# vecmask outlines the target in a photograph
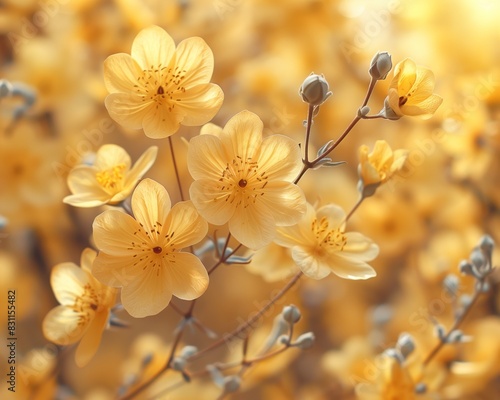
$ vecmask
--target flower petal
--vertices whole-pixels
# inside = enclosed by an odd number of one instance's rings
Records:
[[[84,290],[84,286],[88,283],[88,277],[85,271],[83,270],[75,264],[70,262],[66,262],[57,265],[52,269],[50,281],[55,297],[61,305],[71,306],[75,303],[75,299],[83,294]]]
[[[394,78],[391,83],[390,87],[396,89],[397,89],[398,96],[406,96],[410,91],[414,85],[416,78],[417,67],[414,61],[408,58],[407,58],[396,65],[394,71]]]
[[[413,105],[409,105],[405,104],[402,109],[405,115],[412,116],[418,116],[423,119],[427,119],[431,117],[436,111],[438,107],[442,104],[443,100],[440,96],[434,94],[429,97],[423,101],[417,104]]]
[[[214,66],[214,58],[211,49],[203,39],[199,37],[191,37],[180,42],[177,47],[176,54],[176,64],[180,70],[186,71],[184,79],[182,83],[186,90],[200,84],[206,83],[211,80]]]
[[[292,249],[292,257],[295,262],[302,272],[307,276],[313,279],[322,279],[330,274],[331,270],[322,263],[314,254],[310,249],[305,248],[297,246]]]
[[[228,155],[232,158],[239,157],[243,160],[253,160],[257,161],[262,142],[262,136],[263,124],[260,118],[254,113],[244,110],[234,116],[228,121],[223,130],[223,135],[221,135],[221,139]]]
[[[156,159],[158,151],[158,146],[151,146],[143,153],[130,170],[126,176],[125,179],[122,191],[126,193],[130,193],[133,189],[136,184],[143,176],[153,165]]]
[[[151,102],[142,101],[142,97],[134,94],[126,93],[110,93],[105,100],[105,105],[111,118],[126,128],[135,129],[142,129],[143,121],[152,105]]]
[[[270,243],[276,237],[276,226],[273,214],[263,207],[259,207],[251,203],[246,208],[237,210],[229,221],[229,228],[230,232],[239,242],[245,246],[255,250],[260,248]]]
[[[150,179],[144,179],[138,185],[133,194],[131,203],[134,216],[138,222],[142,224],[145,230],[149,233],[153,240],[161,234],[161,228],[167,218],[171,208],[171,202],[167,191],[162,185],[155,181]]]
[[[337,253],[332,255],[324,260],[326,264],[330,267],[331,271],[338,276],[345,279],[358,280],[362,280],[371,278],[376,276],[376,272],[371,266],[360,260],[356,258],[349,259],[342,256],[345,253]]]
[[[273,135],[263,140],[260,154],[258,162],[259,166],[259,170],[265,171],[270,180],[276,180],[293,181],[298,175],[302,167],[302,162],[300,150],[298,143],[288,137],[281,135]]]
[[[174,134],[179,129],[180,123],[183,120],[185,112],[180,106],[171,111],[169,109],[166,105],[161,106],[150,104],[144,115],[142,123],[142,127],[146,136],[155,139],[165,138]]]
[[[177,202],[172,208],[165,223],[167,235],[172,238],[172,245],[178,250],[198,243],[205,238],[208,230],[208,224],[199,214],[191,201]]]
[[[207,178],[217,182],[220,179],[226,167],[226,163],[224,161],[230,158],[226,154],[222,146],[221,140],[216,136],[209,134],[205,134],[192,138],[189,144],[187,158],[188,169],[191,175],[195,180]]]
[[[141,259],[137,257],[129,256],[121,256],[109,255],[100,251],[94,263],[92,273],[95,278],[104,284],[113,287],[123,287],[129,285],[132,281],[137,280],[142,273],[150,260],[150,258]]]
[[[101,171],[111,169],[121,164],[125,165],[125,171],[129,171],[131,164],[131,160],[129,154],[121,147],[117,145],[113,144],[106,144],[101,146],[96,155],[96,159],[94,165],[96,167]]]
[[[236,207],[235,202],[224,201],[230,194],[228,190],[224,191],[221,191],[212,180],[201,179],[192,183],[189,191],[191,200],[200,214],[210,223],[216,225],[224,225],[234,215]]]
[[[124,307],[130,315],[136,318],[141,318],[157,314],[167,307],[172,297],[171,284],[168,279],[168,275],[165,268],[155,269],[157,268],[147,268],[144,273],[138,276],[122,289],[121,296],[122,303]]]
[[[97,255],[96,251],[90,248],[85,248],[82,252],[80,261],[81,269],[90,275],[92,270],[92,266],[95,259]]]
[[[116,256],[122,256],[129,253],[131,257],[141,250],[139,249],[132,250],[133,243],[141,243],[146,237],[143,230],[137,221],[129,215],[117,210],[107,210],[97,216],[93,223],[93,237],[98,249],[108,254]],[[135,232],[141,232],[142,234],[135,234]]]
[[[334,204],[329,204],[322,207],[317,210],[317,219],[320,220],[325,217],[328,222],[328,229],[336,229],[341,228],[339,229],[344,230],[346,213],[341,207]]]
[[[131,52],[131,56],[139,65],[144,70],[153,69],[158,67],[161,65],[168,66],[175,52],[175,45],[174,41],[168,33],[163,29],[157,26],[151,26],[140,31],[133,41]]]
[[[106,202],[109,200],[110,196],[98,182],[95,175],[98,173],[98,169],[93,166],[80,165],[73,168],[70,172],[67,179],[67,183],[70,190],[73,194],[72,196],[68,196],[68,201],[64,200],[65,203],[70,204],[78,202],[81,197],[88,201],[93,199],[100,203]],[[71,199],[71,203],[67,202]]]
[[[75,360],[78,367],[84,367],[94,356],[98,349],[102,335],[108,321],[109,314],[109,310],[107,309],[96,313],[77,348],[75,356]]]
[[[44,336],[50,341],[60,345],[68,345],[76,342],[81,339],[87,327],[87,325],[80,324],[80,314],[75,312],[71,308],[63,306],[58,306],[49,311],[49,313],[44,318],[42,326]]]
[[[120,53],[109,56],[104,62],[104,81],[106,89],[111,93],[119,92],[120,93],[132,93],[136,91],[134,85],[137,85],[138,79],[142,74],[142,70],[135,60],[129,54]]]
[[[179,100],[176,104],[183,112],[182,124],[188,126],[196,126],[204,124],[211,120],[219,110],[222,105],[224,98],[224,94],[222,90],[218,85],[210,83],[201,84],[186,90],[184,93],[175,94]]]
[[[316,219],[316,212],[312,205],[306,202],[306,210],[296,225],[284,227],[277,227],[277,235],[274,242],[281,246],[292,248],[296,246],[315,246],[316,242],[316,239],[311,229],[311,224],[314,219]]]
[[[175,253],[175,263],[168,263],[165,267],[165,274],[171,289],[174,296],[184,300],[192,300],[199,297],[204,293],[208,286],[209,279],[207,271],[201,261],[195,256],[189,253]]]
[[[293,183],[276,181],[278,182],[270,182],[261,192],[265,194],[257,199],[258,203],[266,207],[271,213],[275,220],[277,226],[289,226],[297,223],[306,211],[306,200],[302,189]]]
[[[347,258],[353,258],[363,261],[370,261],[376,258],[379,253],[379,248],[372,240],[360,233],[356,232],[348,232],[344,234],[346,238],[346,243],[343,249],[342,254]]]

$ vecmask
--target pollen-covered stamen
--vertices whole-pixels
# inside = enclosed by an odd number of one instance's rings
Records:
[[[137,79],[138,83],[134,85],[137,94],[141,96],[143,102],[148,102],[152,101],[156,103],[156,108],[165,107],[169,112],[173,111],[176,103],[182,101],[182,95],[186,90],[183,84],[187,71],[177,66],[173,68],[161,64],[156,67],[152,66],[148,69],[143,70],[141,74]]]
[[[255,203],[257,199],[265,194],[264,189],[268,182],[268,176],[266,172],[260,170],[258,164],[254,159],[250,157],[245,160],[241,156],[236,156],[231,163],[226,163],[226,168],[222,171],[217,188],[222,194],[214,198],[214,202],[223,199],[227,202],[231,203],[236,202],[237,207],[241,206],[244,208],[248,207],[250,203]]]
[[[79,296],[75,298],[75,301],[72,307],[73,311],[79,314],[79,325],[86,324],[92,317],[93,319],[94,312],[99,310],[101,301],[94,289],[90,284],[86,284],[83,289],[84,289],[83,293]]]
[[[98,183],[106,190],[113,190],[120,187],[122,182],[124,178],[124,172],[126,168],[125,164],[119,164],[107,170],[97,172],[95,176]]]
[[[313,220],[311,225],[311,229],[315,235],[318,243],[318,247],[326,250],[329,252],[342,251],[347,242],[347,239],[343,231],[339,228],[332,229],[329,226],[328,220],[324,217],[319,220],[315,219]]]

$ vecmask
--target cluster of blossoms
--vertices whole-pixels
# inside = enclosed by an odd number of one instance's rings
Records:
[[[342,140],[328,142],[318,152],[317,159],[309,160],[308,147],[313,119],[322,105],[332,94],[324,76],[313,74],[306,78],[300,89],[300,95],[309,108],[303,156],[298,142],[284,135],[263,135],[263,121],[255,114],[246,110],[232,116],[223,128],[209,122],[222,106],[223,93],[220,87],[210,82],[214,64],[212,52],[201,38],[191,38],[183,41],[176,47],[171,37],[161,28],[155,26],[142,30],[133,42],[131,54],[114,54],[104,64],[105,85],[109,92],[105,104],[111,117],[126,128],[143,129],[146,136],[156,139],[171,137],[181,125],[202,127],[199,135],[190,140],[187,152],[187,166],[193,181],[189,189],[189,200],[173,203],[165,187],[150,178],[142,179],[154,164],[159,149],[155,146],[148,148],[132,166],[131,158],[123,148],[112,144],[104,145],[98,150],[93,164],[75,166],[68,176],[68,186],[72,193],[64,199],[65,203],[78,207],[108,207],[93,220],[93,239],[98,253],[87,248],[82,254],[81,269],[70,263],[58,264],[52,271],[52,286],[60,305],[49,313],[44,322],[44,333],[49,340],[62,345],[80,342],[76,355],[77,365],[85,365],[96,352],[103,331],[109,323],[118,289],[121,289],[121,304],[131,316],[140,318],[158,314],[170,304],[172,296],[189,301],[199,298],[208,289],[210,269],[205,266],[200,255],[194,249],[208,243],[209,224],[218,229],[227,228],[229,235],[218,263],[231,263],[225,252],[230,236],[239,243],[238,249],[243,246],[255,253],[277,245],[287,250],[299,273],[314,279],[322,279],[332,273],[344,279],[368,279],[377,275],[369,264],[379,253],[378,245],[361,233],[346,231],[346,225],[354,210],[403,167],[408,153],[404,150],[392,150],[385,141],[377,141],[372,151],[366,146],[359,148],[359,201],[349,214],[336,204],[314,205],[308,202],[298,182],[306,170],[337,165],[328,156]],[[434,79],[431,72],[408,59],[398,64],[382,112],[369,117],[368,98],[376,81],[385,79],[392,67],[390,55],[379,52],[372,62],[369,72],[372,78],[369,92],[355,120],[375,118],[397,119],[405,115],[428,117],[435,112],[442,99],[433,93]],[[305,347],[313,339],[309,334],[296,341]]]

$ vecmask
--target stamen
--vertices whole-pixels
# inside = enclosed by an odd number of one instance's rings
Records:
[[[105,189],[115,189],[119,183],[121,183],[124,177],[123,173],[126,168],[125,164],[119,164],[114,167],[107,170],[97,172],[95,176],[98,183]]]

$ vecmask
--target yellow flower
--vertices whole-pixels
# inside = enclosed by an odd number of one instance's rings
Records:
[[[153,180],[145,179],[139,183],[132,196],[131,205],[134,217],[117,210],[108,210],[97,216],[93,224],[94,240],[100,252],[95,261],[93,273],[96,278],[112,287],[122,287],[121,298],[124,307],[133,317],[143,317],[156,314],[163,310],[170,302],[172,295],[185,300],[191,300],[202,295],[208,286],[208,274],[201,261],[193,254],[179,251],[202,241],[208,230],[208,225],[199,215],[191,202],[180,202],[171,207],[171,201],[165,188]]]
[[[432,71],[422,66],[417,66],[413,60],[406,59],[396,65],[393,79],[391,83],[388,95],[385,100],[383,114],[387,119],[398,119],[404,115],[413,116],[419,116],[424,119],[430,118],[441,104],[443,100],[440,96],[433,94],[435,83],[434,75]]]
[[[133,42],[130,55],[122,53],[112,55],[104,61],[104,76],[106,88],[110,93],[105,100],[105,104],[111,117],[120,124],[128,128],[137,129],[143,128],[146,136],[153,138],[164,138],[176,133],[180,123],[187,126],[199,126],[211,120],[223,103],[223,92],[219,86],[209,83],[213,72],[213,54],[203,39],[196,37],[181,41],[176,50],[174,40],[160,27],[152,26],[141,31]]]
[[[394,358],[387,356],[381,356],[376,365],[378,366],[376,382],[372,383],[362,383],[356,386],[356,395],[359,400],[405,400],[430,399],[430,397],[417,395],[415,392],[415,386],[407,368]]]
[[[73,263],[67,262],[56,265],[51,272],[51,285],[57,300],[61,304],[50,311],[46,316],[43,322],[43,333],[48,340],[60,345],[68,345],[80,341],[76,351],[76,364],[81,367],[85,366],[91,359],[97,351],[103,331],[107,326],[111,308],[114,306],[117,290],[104,285],[93,277],[91,271],[92,265],[96,257],[96,252],[88,248],[81,253],[81,269]]]
[[[190,188],[190,196],[195,206],[203,217],[209,222],[216,225],[229,224],[229,231],[238,241],[249,248],[256,249],[268,244],[275,238],[276,226],[288,226],[296,223],[305,210],[305,198],[301,189],[292,182],[301,170],[301,157],[299,147],[292,139],[281,135],[273,135],[264,139],[262,137],[263,124],[258,116],[248,111],[243,111],[231,118],[223,129],[210,124],[199,136],[192,139],[188,151],[188,168],[195,181]]]
[[[359,156],[360,162],[358,166],[359,182],[359,190],[366,196],[372,195],[378,186],[390,179],[393,174],[402,168],[408,155],[408,151],[400,149],[395,151],[392,150],[386,141],[378,140],[375,144],[373,151],[368,153],[369,149],[366,145],[362,145],[359,149]]]
[[[345,279],[367,279],[375,276],[377,272],[365,262],[375,259],[379,251],[378,246],[362,234],[353,232],[345,232],[345,212],[339,207],[332,204],[321,207],[316,211],[311,205],[307,203],[307,211],[297,225],[290,227],[279,228],[276,243],[282,246],[292,248],[292,258],[305,275],[314,279],[321,279],[327,276],[332,272]]]
[[[68,186],[73,194],[66,197],[62,200],[68,204],[79,207],[94,207],[106,204],[116,204],[128,197],[139,180],[151,167],[156,159],[158,148],[154,145],[144,152],[131,169],[131,156],[122,148],[113,144],[102,145],[97,153],[94,165],[80,165],[73,168],[68,175]]]

